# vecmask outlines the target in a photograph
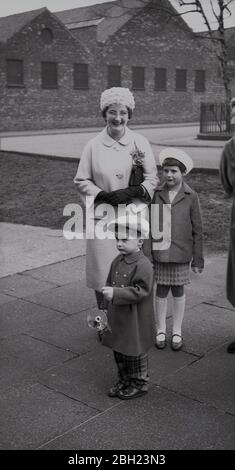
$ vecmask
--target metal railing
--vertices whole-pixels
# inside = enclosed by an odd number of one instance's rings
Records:
[[[200,112],[200,134],[204,134],[229,135],[231,134],[231,111],[230,106],[225,103],[201,103]]]

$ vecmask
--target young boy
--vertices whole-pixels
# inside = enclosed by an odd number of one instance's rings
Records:
[[[165,148],[159,155],[159,160],[163,170],[163,185],[156,190],[152,203],[160,205],[171,204],[171,239],[170,248],[163,250],[153,250],[152,252],[155,275],[157,286],[156,309],[156,320],[157,326],[156,347],[159,349],[164,349],[166,345],[166,331],[167,297],[170,290],[173,296],[173,323],[171,343],[171,348],[175,351],[179,351],[183,345],[182,333],[181,329],[185,310],[185,300],[184,285],[189,283],[189,265],[195,273],[201,273],[204,266],[203,249],[202,238],[203,240],[202,223],[199,202],[197,194],[184,181],[184,175],[188,174],[193,167],[193,162],[190,156],[186,154],[183,150],[174,148]],[[151,220],[153,229],[154,220]]]
[[[147,351],[154,343],[155,334],[152,291],[153,285],[153,267],[142,251],[143,237],[148,237],[149,227],[147,220],[142,219],[141,226],[137,226],[136,218],[128,217],[122,217],[108,224],[108,229],[116,234],[117,248],[120,253],[112,262],[106,286],[102,288],[102,292],[108,304],[108,323],[111,331],[104,333],[102,340],[103,344],[113,349],[114,357],[118,371],[118,381],[109,391],[109,397],[118,397],[123,400],[135,398],[147,393],[149,380],[148,371],[148,358]]]

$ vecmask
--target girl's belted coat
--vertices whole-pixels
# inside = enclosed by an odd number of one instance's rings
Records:
[[[144,179],[142,184],[145,188],[152,200],[154,191],[158,183],[156,163],[149,143],[145,137],[127,128],[123,137],[118,142],[111,138],[106,128],[101,132],[85,146],[74,181],[77,184],[84,207],[86,204],[86,197],[91,196],[96,197],[101,190],[108,192],[128,187],[133,162],[131,154],[136,145],[145,155],[143,159],[143,173]],[[86,244],[87,286],[99,291],[105,284],[111,263],[118,254],[115,239],[98,239],[96,236],[95,239],[87,239]],[[102,203],[102,211],[98,215],[98,208],[95,202],[93,218],[96,224],[104,216],[106,205]],[[114,218],[109,208],[107,208],[106,223]]]
[[[151,207],[151,230],[153,239],[152,250],[152,255],[155,262],[189,263],[193,266],[200,268],[204,268],[203,245],[203,237],[202,222],[200,210],[199,200],[196,192],[191,189],[186,183],[183,183],[179,191],[171,204],[169,199],[167,187],[163,185],[156,190]],[[172,223],[166,229],[163,237],[165,237],[167,242],[167,249],[158,249],[159,243],[154,238],[154,227],[156,223],[155,216],[155,206],[162,208],[165,204],[165,210],[169,212],[169,219]]]
[[[222,184],[228,196],[232,197],[232,206],[230,228],[230,243],[228,256],[227,275],[227,280],[226,284],[227,290],[227,297],[231,304],[235,307],[235,136],[227,142],[224,147],[221,157],[220,168],[220,172]]]
[[[108,303],[108,323],[112,332],[106,332],[103,337],[102,343],[116,351],[129,356],[137,356],[147,352],[150,347],[154,345],[155,331],[153,305],[153,270],[151,262],[145,256],[142,251],[126,256],[120,255],[116,257],[111,266],[107,281],[107,285],[112,286],[114,292],[112,301]]]

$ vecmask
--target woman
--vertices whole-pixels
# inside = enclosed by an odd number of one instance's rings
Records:
[[[224,147],[221,158],[220,167],[220,172],[222,184],[228,196],[230,196],[233,200],[231,217],[230,230],[230,242],[228,258],[227,275],[227,280],[226,284],[227,292],[227,297],[231,304],[235,307],[235,198],[235,136],[227,142]],[[230,353],[235,353],[235,341],[228,345],[227,351]]]
[[[118,204],[131,204],[134,200],[138,212],[143,206],[143,202],[148,203],[150,202],[158,182],[156,163],[150,146],[146,138],[130,130],[127,125],[135,106],[134,97],[128,88],[114,87],[104,91],[101,95],[100,106],[102,114],[106,123],[106,128],[85,145],[74,181],[77,185],[83,202],[86,206],[88,196],[94,196],[94,219],[96,221],[104,216],[97,213],[97,206],[101,203],[105,205],[111,205],[117,209]],[[87,240],[87,250],[86,254],[87,268],[87,286],[93,288],[96,292],[97,303],[99,308],[103,308],[103,296],[100,289],[106,284],[107,277],[111,263],[118,253],[114,239],[106,239],[102,240],[97,238]],[[142,156],[143,180],[141,184],[129,187],[129,183],[133,162],[133,153],[136,149],[141,150]],[[106,223],[109,219],[107,214]]]

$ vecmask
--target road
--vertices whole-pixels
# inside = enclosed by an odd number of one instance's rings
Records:
[[[156,160],[158,163],[158,155],[161,149],[167,146],[184,147],[186,152],[190,154],[194,161],[195,167],[210,168],[217,169],[219,166],[219,162],[222,149],[224,145],[224,141],[206,141],[197,139],[198,126],[192,125],[179,126],[165,125],[166,126],[146,127],[138,127],[136,131],[146,136],[151,143]],[[81,129],[77,130],[51,131],[47,134],[32,133],[29,135],[1,135],[1,150],[6,150],[39,154],[70,158],[79,158],[86,143],[98,133],[97,129],[93,130],[86,129],[84,130]]]

